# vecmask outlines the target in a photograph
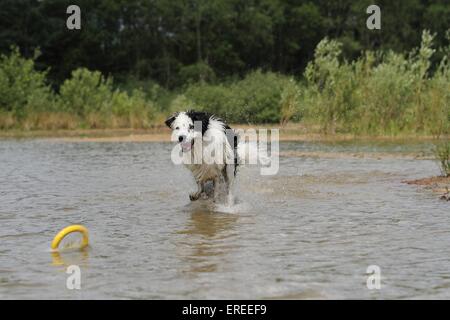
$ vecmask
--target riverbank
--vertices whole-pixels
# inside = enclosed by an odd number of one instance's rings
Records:
[[[407,181],[404,182],[410,185],[415,185],[419,186],[424,189],[429,190],[440,195],[440,199],[450,201],[450,177],[438,176],[434,176],[436,177],[431,177],[413,180]]]
[[[163,125],[157,125],[148,129],[79,129],[57,130],[0,130],[0,139],[20,139],[45,138],[66,141],[105,142],[165,142],[170,141],[170,129]],[[435,137],[428,135],[413,134],[383,135],[357,135],[345,133],[327,134],[321,133],[318,127],[293,123],[282,126],[278,125],[260,125],[232,124],[231,127],[244,130],[253,129],[279,129],[280,137],[280,141],[347,141],[358,140],[363,141],[367,140],[374,141],[396,141],[400,142],[409,141],[431,141]]]

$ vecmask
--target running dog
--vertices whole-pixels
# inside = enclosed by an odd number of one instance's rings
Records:
[[[165,122],[168,127],[172,129],[172,141],[176,141],[180,145],[182,153],[182,163],[192,172],[198,187],[197,191],[193,192],[189,195],[191,201],[197,200],[202,196],[207,197],[205,186],[205,182],[212,181],[214,192],[214,201],[218,200],[219,192],[219,183],[224,182],[226,187],[226,192],[228,196],[228,202],[233,201],[232,194],[232,188],[234,180],[236,176],[239,161],[238,152],[238,135],[220,118],[205,112],[187,111],[185,112],[178,112],[169,117]]]

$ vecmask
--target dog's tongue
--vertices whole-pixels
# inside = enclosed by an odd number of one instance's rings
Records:
[[[191,149],[191,143],[189,142],[183,142],[182,141],[181,146],[184,152],[185,151],[190,151]]]

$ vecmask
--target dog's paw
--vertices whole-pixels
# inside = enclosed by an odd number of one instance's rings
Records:
[[[198,200],[201,194],[197,192],[196,192],[189,194],[189,197],[191,201],[195,201]]]

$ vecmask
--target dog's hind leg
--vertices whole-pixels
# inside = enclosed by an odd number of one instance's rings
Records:
[[[198,190],[197,191],[190,194],[189,197],[191,201],[193,201],[198,200],[204,190],[204,183],[199,181],[197,181]]]

